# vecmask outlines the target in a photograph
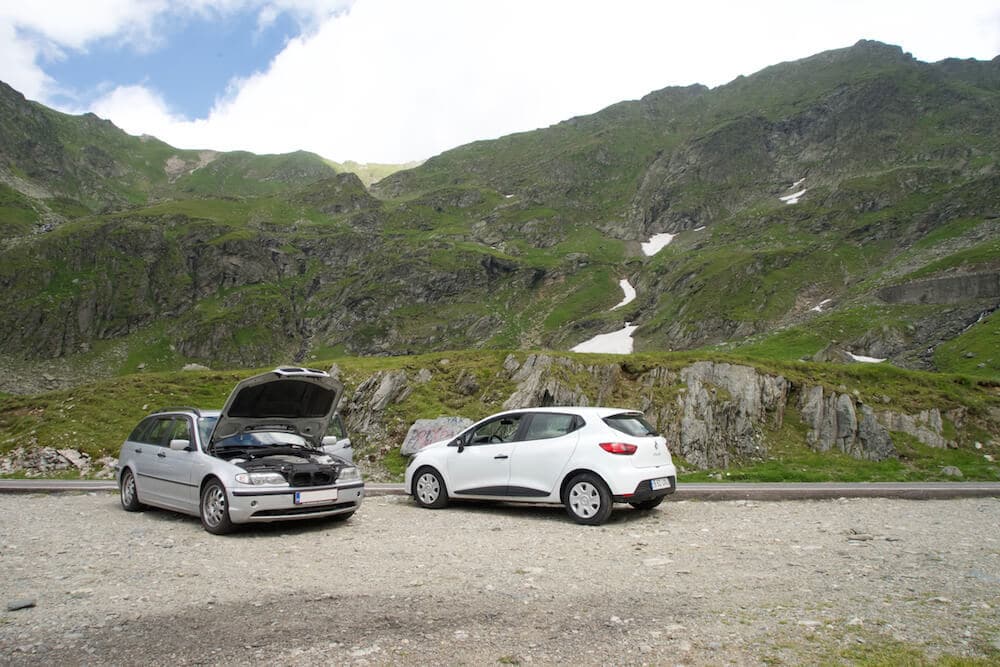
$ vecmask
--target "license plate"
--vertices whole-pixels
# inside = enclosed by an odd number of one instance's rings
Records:
[[[669,477],[665,477],[651,480],[650,485],[652,490],[657,490],[669,488],[671,487],[671,481]]]
[[[329,489],[327,490],[305,491],[294,492],[294,503],[297,504],[323,503],[337,500],[338,496],[338,489]]]

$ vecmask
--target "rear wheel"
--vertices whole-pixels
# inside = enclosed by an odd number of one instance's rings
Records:
[[[230,518],[226,491],[222,483],[214,479],[205,484],[201,494],[200,509],[201,522],[205,530],[214,534],[225,534],[230,532],[235,528]]]
[[[123,509],[127,511],[134,512],[143,510],[145,507],[138,499],[135,478],[130,468],[126,468],[121,474],[120,483],[120,499]]]
[[[589,525],[600,525],[608,519],[612,510],[612,499],[610,491],[605,483],[596,475],[589,473],[584,473],[574,477],[566,487],[564,502],[567,511],[571,518],[578,523]]]
[[[659,497],[639,502],[630,502],[629,504],[633,507],[639,510],[649,510],[653,509],[661,504],[665,497],[661,496]]]
[[[444,481],[439,472],[432,468],[426,467],[417,471],[413,484],[413,496],[417,503],[423,507],[434,509],[442,508],[446,506],[448,502],[447,490]]]

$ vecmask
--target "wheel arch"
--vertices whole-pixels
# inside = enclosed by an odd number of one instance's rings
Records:
[[[566,473],[561,481],[559,489],[559,498],[560,502],[565,502],[566,494],[570,482],[577,476],[581,474],[589,474],[596,477],[610,489],[610,486],[602,475],[591,468],[580,467],[572,470]]]
[[[224,491],[228,491],[225,485],[222,481],[217,475],[213,473],[209,473],[203,477],[200,483],[199,488],[199,500],[203,493],[205,488],[210,482],[215,481],[219,483],[222,487]]]
[[[410,496],[414,496],[416,491],[416,484],[421,472],[426,469],[430,469],[437,473],[445,483],[446,488],[450,488],[448,479],[442,470],[437,466],[431,463],[423,463],[414,472],[411,478],[410,484],[410,488],[407,490]]]

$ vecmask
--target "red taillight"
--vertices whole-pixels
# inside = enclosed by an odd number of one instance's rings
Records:
[[[613,454],[629,455],[634,454],[637,450],[637,446],[633,444],[617,442],[611,442],[609,443],[600,443],[599,446],[606,451]]]

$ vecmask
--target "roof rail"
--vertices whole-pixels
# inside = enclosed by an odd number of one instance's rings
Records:
[[[197,416],[201,417],[202,415],[200,408],[185,406],[168,406],[153,411],[153,413],[172,412],[182,412],[182,411],[195,413]]]

